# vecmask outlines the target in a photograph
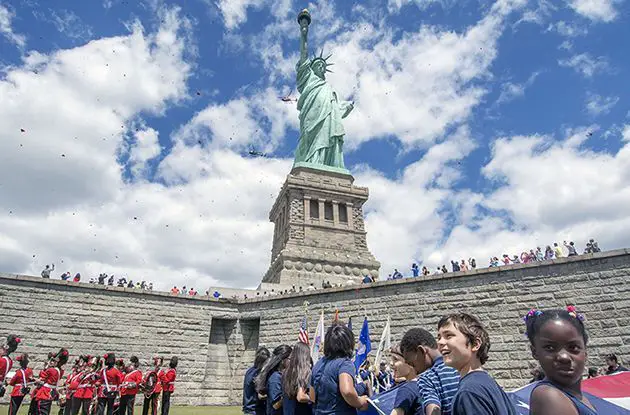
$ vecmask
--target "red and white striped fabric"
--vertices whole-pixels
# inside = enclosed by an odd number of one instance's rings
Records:
[[[307,324],[307,319],[306,315],[305,315],[301,323],[298,337],[299,341],[307,345],[309,345],[309,338]]]
[[[584,391],[627,409],[630,409],[630,372],[621,372],[616,374],[587,379],[582,382],[582,391]]]

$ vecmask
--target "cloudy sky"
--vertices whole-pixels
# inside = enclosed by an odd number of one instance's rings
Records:
[[[630,246],[630,57],[626,43],[630,36],[630,2],[622,0],[383,0],[300,2],[296,0],[118,0],[60,1],[55,9],[42,0],[0,0],[0,271],[39,275],[44,264],[55,262],[58,271],[80,272],[86,278],[104,272],[153,281],[164,290],[173,285],[255,287],[268,267],[273,229],[266,216],[291,166],[299,131],[295,103],[282,102],[280,96],[294,96],[295,66],[299,52],[297,12],[307,6],[312,13],[311,48],[333,52],[334,72],[327,77],[342,97],[356,101],[356,109],[346,120],[346,163],[360,185],[370,187],[371,197],[365,208],[370,249],[382,263],[382,275],[396,267],[406,272],[413,261],[432,267],[474,255],[482,266],[490,255],[512,253],[562,240],[575,240],[581,251],[587,238],[596,237],[604,250]],[[249,157],[251,149],[266,153],[268,157]]]

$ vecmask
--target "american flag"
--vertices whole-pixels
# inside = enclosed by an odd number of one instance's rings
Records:
[[[303,343],[308,345],[310,344],[309,339],[309,337],[307,325],[307,318],[305,314],[301,323],[299,331],[298,340]]]

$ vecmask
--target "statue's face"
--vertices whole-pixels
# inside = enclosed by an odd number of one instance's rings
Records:
[[[316,61],[312,66],[312,69],[315,74],[322,79],[326,78],[325,77],[325,66],[324,62],[320,61]]]

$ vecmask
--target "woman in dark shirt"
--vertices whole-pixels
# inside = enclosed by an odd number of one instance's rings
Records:
[[[267,362],[256,379],[256,389],[259,395],[266,396],[266,415],[282,415],[282,376],[281,374],[287,363],[292,350],[290,346],[286,345],[282,345],[275,348],[270,359]]]
[[[356,368],[351,360],[355,344],[353,332],[347,326],[340,324],[333,324],[326,332],[324,347],[324,357],[317,362],[313,368],[310,393],[313,403],[313,415],[356,415],[356,409],[366,410],[369,406],[367,397],[358,395],[355,385]]]
[[[266,401],[259,399],[256,390],[255,379],[262,369],[265,363],[269,358],[270,354],[267,348],[261,346],[257,351],[253,366],[248,369],[245,375],[243,387],[243,405],[242,410],[244,414],[251,415],[266,415]]]
[[[310,382],[312,367],[312,360],[309,347],[302,342],[298,342],[294,347],[290,356],[288,365],[283,374],[283,415],[312,415],[312,411],[309,393]]]

